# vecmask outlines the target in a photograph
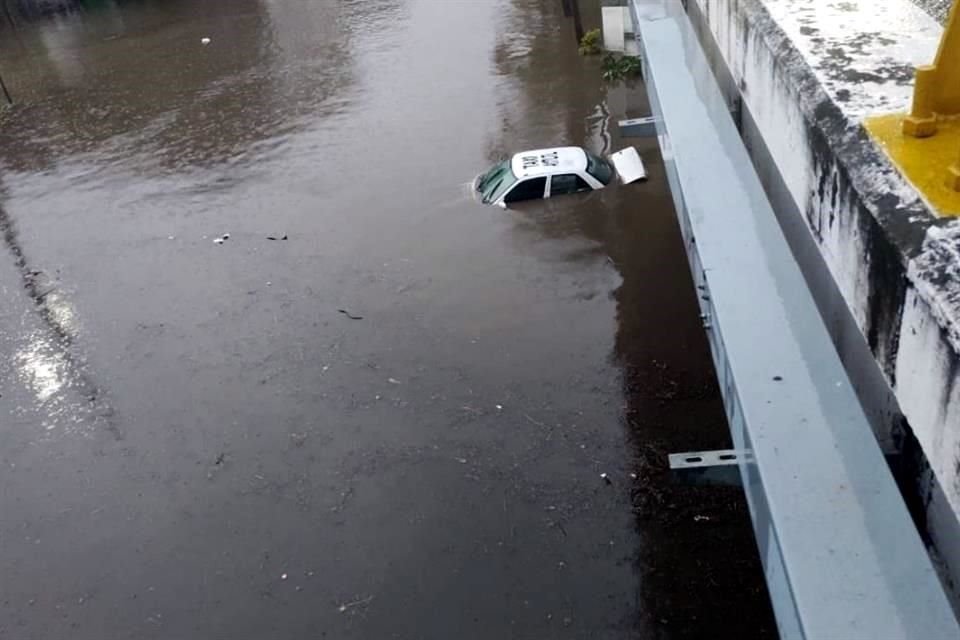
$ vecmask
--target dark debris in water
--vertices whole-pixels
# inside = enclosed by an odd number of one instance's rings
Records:
[[[344,315],[352,320],[362,320],[363,316],[354,315],[349,311],[345,309],[338,309],[338,312]]]

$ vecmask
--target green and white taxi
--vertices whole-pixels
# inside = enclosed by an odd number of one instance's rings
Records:
[[[474,187],[483,203],[504,207],[523,200],[546,198],[558,195],[601,189],[610,184],[617,178],[625,184],[644,179],[646,175],[642,161],[635,148],[629,147],[611,155],[607,160],[579,147],[558,147],[520,152],[492,167],[474,180]]]

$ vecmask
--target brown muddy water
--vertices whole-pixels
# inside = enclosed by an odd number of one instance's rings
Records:
[[[774,630],[743,499],[735,489],[694,489],[671,484],[664,465],[667,452],[728,446],[726,429],[655,140],[620,141],[615,122],[646,113],[642,88],[603,85],[598,60],[579,58],[559,0],[170,0],[85,3],[83,10],[0,26],[0,70],[17,104],[0,112],[0,351],[0,637],[13,639],[362,638],[773,638]],[[633,142],[652,174],[650,182],[529,204],[507,211],[480,206],[465,192],[466,184],[492,161],[521,149],[574,143],[607,154]],[[588,27],[599,20],[598,2],[581,0]]]

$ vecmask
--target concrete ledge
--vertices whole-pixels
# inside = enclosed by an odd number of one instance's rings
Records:
[[[885,449],[904,451],[914,488],[914,513],[924,521],[949,583],[960,578],[960,551],[957,516],[960,512],[960,221],[937,218],[909,183],[902,178],[861,126],[864,116],[907,109],[911,98],[913,64],[931,62],[943,27],[911,0],[686,0],[687,8],[718,54],[716,62],[729,79],[731,99],[741,102],[741,130],[795,253],[806,254],[805,273],[839,351]]]

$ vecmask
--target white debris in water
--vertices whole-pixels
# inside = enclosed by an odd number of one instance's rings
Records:
[[[374,596],[369,596],[369,597],[360,599],[350,602],[346,602],[338,606],[338,612],[343,613],[354,607],[368,605],[374,598]]]

